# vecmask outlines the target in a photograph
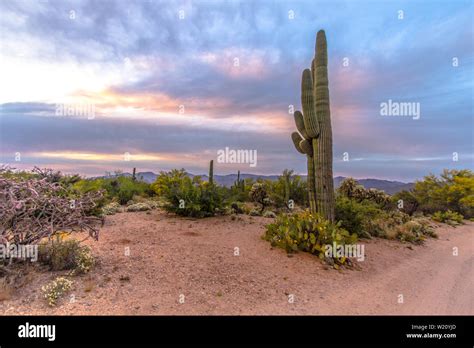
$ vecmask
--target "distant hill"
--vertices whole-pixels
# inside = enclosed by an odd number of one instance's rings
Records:
[[[391,195],[403,190],[409,190],[413,188],[414,184],[394,181],[370,178],[366,179],[357,179],[358,182],[366,188],[373,188],[382,190]],[[219,175],[215,174],[214,179],[216,183],[223,186],[230,187],[237,179],[237,174]],[[156,180],[157,174],[150,172],[138,172],[136,175],[138,179],[150,183],[154,182]],[[260,178],[263,179],[268,179],[274,181],[278,179],[279,175],[264,175],[246,174],[244,173],[240,175],[242,179],[250,178],[256,180]],[[339,176],[334,178],[334,183],[336,189],[340,184],[346,177]],[[200,175],[204,181],[208,180],[208,175]],[[122,173],[123,176],[132,176],[132,173]],[[195,175],[188,173],[189,177],[194,177]],[[306,179],[306,176],[302,175],[302,179]],[[108,176],[103,176],[99,178],[105,178]],[[113,177],[113,175],[107,177]]]
[[[357,181],[367,189],[369,188],[373,188],[377,189],[382,190],[391,195],[403,190],[408,190],[413,189],[414,183],[406,183],[397,181],[393,181],[377,179],[370,178],[368,179],[357,179]],[[336,188],[339,187],[340,183],[345,179],[345,177],[339,176],[334,178],[334,184]]]

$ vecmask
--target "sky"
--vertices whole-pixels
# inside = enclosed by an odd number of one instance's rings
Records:
[[[406,181],[417,180],[430,173],[439,174],[443,168],[473,169],[474,23],[474,2],[469,0],[435,1],[249,1],[196,1],[120,0],[107,1],[3,0],[0,4],[0,162],[21,170],[36,165],[89,176],[100,175],[107,171],[158,171],[181,167],[194,174],[206,173],[210,160],[214,158],[216,174],[236,173],[277,174],[290,167],[300,174],[306,174],[306,158],[294,149],[290,136],[295,129],[292,112],[301,108],[301,73],[311,65],[317,31],[324,28],[328,42],[330,103],[333,134],[334,175]],[[246,163],[216,163],[218,151],[224,149],[257,151],[258,162],[254,167]],[[419,114],[383,116],[380,105],[389,101],[419,106]]]

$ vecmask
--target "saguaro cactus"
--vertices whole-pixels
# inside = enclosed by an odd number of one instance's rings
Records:
[[[327,43],[324,30],[320,30],[317,34],[315,52],[315,56],[312,61],[311,69],[305,69],[302,74],[301,95],[303,113],[297,111],[293,114],[298,132],[292,132],[291,138],[298,152],[307,155],[308,173],[307,179],[310,208],[311,213],[318,213],[330,221],[334,221],[334,205],[335,207],[332,165],[332,134],[330,112],[327,61]]]
[[[213,160],[210,161],[209,174],[209,184],[213,185]]]

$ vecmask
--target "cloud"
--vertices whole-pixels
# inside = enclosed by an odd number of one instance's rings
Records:
[[[304,173],[306,161],[293,150],[289,135],[294,128],[292,117],[288,112],[290,104],[300,109],[300,72],[311,64],[316,31],[323,27],[328,35],[330,92],[334,140],[335,171],[393,178],[414,178],[445,166],[462,165],[473,168],[467,154],[472,153],[473,34],[471,1],[459,1],[445,5],[434,4],[428,8],[420,3],[401,1],[378,4],[370,1],[355,4],[349,1],[324,2],[315,7],[310,1],[278,1],[262,4],[245,1],[228,2],[108,1],[5,1],[1,2],[0,83],[1,158],[11,159],[12,153],[20,150],[28,161],[73,166],[74,161],[88,172],[123,163],[114,158],[127,151],[161,158],[154,167],[190,166],[201,172],[216,150],[226,146],[259,150],[259,172],[278,173],[287,166]],[[389,99],[420,102],[421,120],[380,117],[380,103]],[[77,117],[54,117],[54,109],[61,103],[93,104],[97,113],[94,120]],[[458,152],[462,161],[453,165],[449,160],[452,152]],[[359,161],[340,162],[344,151]],[[397,19],[399,9],[404,9],[404,20]],[[453,67],[453,57],[460,63]],[[142,158],[144,167],[151,164]]]

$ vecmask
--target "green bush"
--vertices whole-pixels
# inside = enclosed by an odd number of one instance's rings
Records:
[[[426,218],[413,218],[401,211],[395,210],[388,211],[380,208],[376,203],[365,200],[360,202],[344,197],[339,196],[336,201],[336,219],[343,228],[364,238],[376,237],[392,239],[399,239],[403,241],[420,242],[427,236],[436,237],[434,230],[429,222]]]
[[[202,181],[200,177],[197,176],[192,179],[187,175],[183,168],[182,170],[173,170],[169,172],[161,172],[152,186],[157,195],[165,199],[165,203],[163,207],[165,210],[182,216],[203,217],[212,216],[223,211],[225,207],[224,202],[224,189],[214,184],[210,184]]]
[[[325,259],[325,246],[335,243],[338,245],[353,244],[357,241],[357,234],[351,234],[337,224],[332,224],[318,215],[314,215],[307,212],[303,212],[290,215],[279,215],[274,223],[267,225],[267,229],[263,237],[266,240],[271,242],[272,246],[276,246],[284,249],[288,252],[303,251],[318,255],[321,259]],[[343,258],[334,257],[336,263],[342,264],[347,260]]]
[[[95,262],[89,247],[80,245],[80,242],[74,239],[64,240],[57,238],[56,240],[52,240],[46,243],[40,244],[38,250],[38,258],[40,262],[49,266],[51,270],[55,271],[62,270],[72,270],[74,274],[80,274],[89,272],[94,265]]]
[[[252,178],[248,178],[243,180],[241,178],[240,182],[235,182],[227,191],[227,198],[229,202],[245,202],[249,201],[249,196],[250,190],[254,182]]]
[[[292,170],[285,169],[280,177],[279,175],[277,182],[268,180],[268,187],[269,197],[277,208],[290,208],[289,203],[290,200],[301,206],[306,206],[308,201],[307,184],[300,176],[294,175]]]
[[[141,181],[135,180],[131,177],[121,176],[119,172],[116,177],[110,178],[86,179],[81,179],[73,184],[72,188],[81,193],[93,191],[105,190],[106,194],[106,198],[109,202],[115,200],[122,205],[126,204],[136,196],[150,197],[155,194],[148,183]]]
[[[413,193],[420,205],[419,210],[427,214],[432,214],[438,211],[445,211],[450,210],[458,213],[467,218],[474,217],[474,173],[469,170],[444,170],[442,174],[438,177],[432,174],[424,177],[424,179],[416,182]]]
[[[378,235],[378,232],[375,232],[371,223],[378,218],[383,216],[386,214],[375,204],[368,201],[357,202],[356,200],[342,196],[338,196],[336,200],[335,212],[336,220],[340,222],[340,226],[348,231],[355,234],[360,237],[364,237],[368,238],[372,235]]]
[[[392,203],[401,211],[411,216],[418,210],[419,204],[417,197],[413,193],[412,191],[403,190],[403,191],[398,192],[392,196]]]
[[[462,224],[463,222],[463,216],[460,214],[456,212],[450,211],[452,210],[448,210],[444,212],[439,211],[433,214],[432,219],[435,221],[445,223],[452,225]]]

